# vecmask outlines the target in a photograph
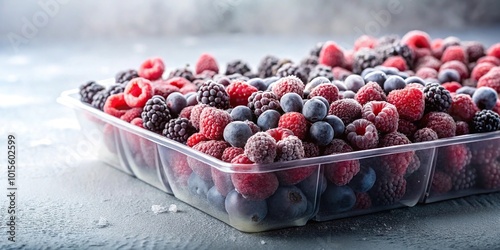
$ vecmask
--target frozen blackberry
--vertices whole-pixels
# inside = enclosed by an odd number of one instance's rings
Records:
[[[318,64],[310,71],[308,81],[303,82],[305,83],[308,82],[318,77],[324,77],[331,81],[335,80],[334,79],[334,76],[332,70],[329,66]]]
[[[188,119],[184,118],[175,118],[177,119],[172,119],[166,124],[164,129],[163,131],[163,135],[168,138],[184,144],[186,144],[187,140],[192,134],[196,132],[196,130]]]
[[[254,113],[256,117],[260,116],[263,112],[270,109],[279,111],[280,109],[280,105],[278,97],[272,92],[268,91],[257,91],[259,92],[255,92],[249,97],[248,102],[248,106]]]
[[[188,65],[185,66],[187,67],[182,68],[178,68],[170,72],[168,79],[176,77],[182,77],[186,79],[191,82],[192,82],[196,79],[193,73],[188,67]]]
[[[378,46],[382,47],[383,46],[391,45],[399,43],[401,39],[400,38],[398,35],[384,35],[378,39]]]
[[[360,74],[364,70],[368,68],[372,68],[376,66],[381,64],[383,61],[382,59],[376,51],[368,49],[364,48],[366,49],[362,49],[355,53],[354,57],[353,68],[353,73]]]
[[[436,111],[441,112],[446,112],[450,108],[452,101],[451,93],[438,83],[430,83],[425,86],[423,92],[424,90],[425,102],[425,111],[428,112]]]
[[[473,119],[473,121],[472,128],[474,133],[479,133],[490,132],[500,130],[500,116],[496,113],[494,111],[488,110],[485,109],[478,112],[477,111]]]
[[[225,89],[223,85],[216,82],[212,80],[208,80],[202,84],[198,90],[197,95],[197,99],[198,103],[204,104],[221,109],[225,109],[229,108],[229,96]]]
[[[104,105],[108,97],[112,95],[124,92],[124,86],[120,84],[116,84],[111,86],[107,89],[99,92],[95,95],[92,102],[92,106],[100,110],[103,110]]]
[[[390,45],[381,46],[377,48],[378,53],[380,54],[381,60],[382,62],[386,60],[388,58],[394,56],[400,56],[405,60],[408,67],[413,68],[414,60],[414,55],[412,51],[407,45],[393,44],[388,44]]]
[[[258,68],[258,73],[260,78],[265,78],[270,77],[274,75],[273,71],[273,67],[278,64],[279,60],[280,59],[272,55],[266,55],[260,62]]]
[[[236,60],[229,62],[227,65],[225,75],[232,75],[238,73],[244,76],[249,73],[251,73],[251,70],[248,64],[240,60]]]
[[[164,129],[166,124],[171,118],[171,116],[166,103],[164,97],[156,95],[149,99],[146,103],[141,114],[141,118],[143,119],[143,124],[144,128],[157,133],[161,133]]]
[[[284,65],[288,63],[294,64],[292,63],[294,62],[290,59],[286,58],[283,58],[279,60],[277,64],[272,67],[273,76],[274,74],[275,76],[277,72],[279,68],[280,68]]]
[[[298,65],[294,65],[290,63],[287,63],[280,67],[276,73],[276,76],[281,77],[285,77],[291,75],[293,75],[299,78],[302,82],[306,83],[308,81],[308,77],[311,70],[310,67],[306,66]]]
[[[319,55],[322,49],[324,44],[323,42],[320,42],[316,44],[311,50],[309,54],[313,56],[319,57]]]
[[[104,87],[94,81],[90,81],[80,86],[80,90],[79,92],[81,101],[86,103],[91,104],[95,95],[99,92],[105,89],[104,88]]]
[[[472,167],[464,167],[458,174],[452,175],[451,174],[452,184],[452,189],[456,191],[460,190],[469,189],[475,186],[476,184],[477,176],[477,172],[476,168]]]
[[[318,65],[318,57],[316,56],[311,55],[306,57],[301,60],[300,65],[308,66],[312,68]]]
[[[137,71],[133,69],[128,69],[130,70],[126,70],[118,72],[115,76],[115,82],[121,84],[123,84],[135,78],[139,77],[138,73]]]

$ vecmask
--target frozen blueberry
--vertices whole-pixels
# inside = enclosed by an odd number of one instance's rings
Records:
[[[342,120],[338,117],[334,115],[327,115],[323,121],[324,121],[330,124],[334,131],[334,137],[338,138],[342,136],[345,130],[345,125]]]
[[[435,78],[426,78],[425,80],[424,78],[425,85],[432,83],[437,83],[439,80]]]
[[[225,207],[225,197],[217,190],[216,186],[214,186],[210,188],[207,193],[207,199],[211,205],[217,209],[218,210],[224,212],[226,212]]]
[[[231,144],[232,146],[237,147],[243,148],[245,146],[247,139],[253,135],[252,131],[249,126],[245,122],[241,121],[233,121],[228,124],[224,129],[223,136],[225,141]]]
[[[356,93],[350,90],[349,90],[342,92],[343,98],[346,99],[354,99],[356,94]]]
[[[425,81],[421,78],[416,76],[411,76],[407,78],[406,77],[405,82],[407,85],[413,83],[417,83],[423,85],[425,85]]]
[[[456,94],[466,94],[472,97],[474,93],[476,90],[476,88],[474,87],[468,86],[464,86],[460,88],[456,91]]]
[[[214,184],[211,180],[209,181],[204,180],[198,176],[198,175],[193,172],[188,179],[188,187],[191,194],[201,198],[206,199],[208,191]]]
[[[387,75],[383,72],[379,70],[376,70],[372,72],[367,74],[364,78],[364,80],[366,83],[371,82],[375,82],[379,84],[382,88],[384,83],[387,78]]]
[[[327,112],[329,108],[329,106],[331,104],[329,104],[327,99],[321,96],[316,96],[311,98],[312,99],[317,99],[323,102],[327,108]],[[305,105],[305,102],[304,103]]]
[[[364,69],[360,75],[360,76],[364,78],[366,75],[376,70],[373,68],[367,68],[365,69]]]
[[[322,101],[317,98],[313,98],[305,102],[304,107],[303,105],[302,113],[307,120],[311,122],[314,122],[322,120],[326,117],[328,111],[327,107]]]
[[[332,127],[329,123],[322,121],[317,121],[312,124],[309,131],[309,135],[313,143],[314,143],[319,146],[325,146],[329,144],[330,144],[334,137],[334,131]]]
[[[335,80],[331,83],[334,85],[338,88],[339,91],[346,91],[347,89],[347,88],[344,82],[339,80]]]
[[[247,81],[247,85],[248,84],[255,87],[260,91],[265,91],[267,88],[267,86],[265,82],[260,78],[254,78]]]
[[[460,75],[456,70],[452,69],[443,69],[445,70],[441,70],[438,74],[438,79],[440,83],[453,82],[451,81],[460,82]]]
[[[253,119],[253,114],[252,110],[248,107],[246,106],[240,105],[233,108],[230,113],[233,121],[245,121],[247,120],[252,121]]]
[[[361,167],[360,171],[356,174],[348,184],[354,191],[359,192],[366,192],[372,188],[375,182],[376,178],[376,174],[374,170],[372,168],[368,167]]]
[[[342,186],[337,186],[333,184],[329,184],[326,189],[322,196],[320,205],[322,210],[329,213],[339,213],[347,211],[353,208],[356,201],[356,197],[354,191],[350,187],[346,185]]]
[[[196,92],[191,92],[184,95],[184,96],[186,100],[186,105],[189,106],[196,106],[194,105],[198,104],[198,102],[196,98],[197,98],[197,96]]]
[[[406,83],[404,79],[399,76],[395,75],[390,75],[384,83],[384,90],[387,94],[388,93],[393,90],[399,89],[403,89],[406,85]]]
[[[305,91],[311,91],[316,87],[321,84],[326,83],[331,83],[331,82],[328,78],[324,77],[317,77],[313,79],[310,82],[305,85]]]
[[[479,87],[481,88],[477,88],[472,96],[473,101],[479,109],[486,109],[491,110],[496,104],[498,97],[498,96],[495,90],[489,87]]]
[[[406,72],[399,72],[397,75],[404,79],[408,79],[406,78],[410,77],[408,73]]]
[[[271,77],[263,79],[263,80],[267,87],[267,90],[272,90],[272,87],[276,81],[280,79],[280,78],[276,76],[272,76],[274,77]]]
[[[280,101],[280,105],[284,112],[300,112],[302,111],[303,103],[302,97],[296,93],[292,92],[288,93],[287,93],[281,97]]]
[[[300,189],[295,186],[280,186],[275,192],[267,201],[268,207],[268,214],[273,218],[279,220],[292,220],[297,218],[303,215],[307,209],[307,198]]]
[[[299,183],[297,185],[306,196],[308,200],[314,202],[316,199],[317,195],[321,195],[326,189],[327,185],[327,181],[323,174],[318,175],[314,173]]]
[[[233,223],[240,224],[257,224],[263,220],[267,215],[268,211],[267,204],[265,200],[252,200],[246,199],[240,194],[236,190],[232,190],[226,197],[225,202],[225,208],[229,216],[229,220]]]
[[[376,70],[379,70],[383,72],[387,75],[396,75],[400,72],[399,71],[398,69],[394,67],[391,67],[383,66],[380,65],[375,67]]]
[[[231,80],[227,77],[225,76],[220,77],[217,81],[217,83],[221,84],[226,87],[230,85],[231,84]]]
[[[365,82],[363,78],[359,75],[353,74],[354,75],[350,75],[345,79],[344,83],[347,89],[348,90],[352,90],[350,91],[356,92],[362,87],[365,85]]]
[[[187,106],[187,102],[186,98],[180,93],[178,92],[174,92],[170,94],[169,94],[166,100],[167,107],[169,108],[170,113],[176,116],[181,112],[181,110]]]
[[[260,130],[265,131],[269,129],[278,127],[279,120],[280,118],[280,114],[279,112],[275,110],[269,109],[264,112],[259,116],[257,120],[257,125],[262,129]]]

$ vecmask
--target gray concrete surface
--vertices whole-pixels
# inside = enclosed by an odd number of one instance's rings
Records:
[[[500,245],[500,193],[473,196],[444,202],[319,223],[311,221],[306,226],[253,234],[242,233],[154,188],[98,161],[90,155],[72,110],[57,104],[55,100],[61,91],[74,88],[86,80],[108,78],[119,70],[138,66],[144,58],[154,55],[163,57],[168,67],[180,66],[187,62],[194,62],[201,52],[208,51],[214,54],[221,63],[237,58],[247,59],[254,67],[260,58],[268,53],[299,60],[318,40],[333,39],[347,46],[354,41],[354,37],[303,37],[291,39],[286,37],[220,36],[168,39],[74,41],[36,40],[15,52],[7,45],[0,47],[0,149],[0,167],[0,205],[0,249],[183,249],[361,249],[498,249]],[[13,244],[7,241],[6,212],[7,199],[6,160],[6,135],[12,132],[18,137],[18,213],[17,242]],[[489,45],[500,40],[500,35],[491,29],[473,29],[455,33],[430,33],[434,36],[456,35],[464,40],[479,40]],[[180,212],[155,215],[150,209],[153,204],[169,205],[176,204]],[[96,225],[102,216],[109,224],[103,227]]]

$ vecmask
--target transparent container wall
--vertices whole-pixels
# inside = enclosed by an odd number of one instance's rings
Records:
[[[305,225],[317,212],[317,201],[319,189],[320,173],[318,165],[303,167],[299,166],[280,171],[228,172],[220,170],[218,166],[212,165],[196,158],[192,155],[183,153],[171,148],[159,145],[159,150],[161,162],[175,197],[239,230],[247,232],[258,232],[280,228]],[[276,184],[275,188],[265,188],[255,192],[247,191],[253,195],[244,197],[235,191],[235,186],[245,181],[256,183],[255,188],[260,185],[269,185]]]
[[[436,151],[436,155],[432,180],[426,193],[426,197],[425,202],[429,203],[444,200],[467,196],[470,195],[500,191],[500,136],[495,136],[489,139],[478,141],[439,147]]]
[[[323,221],[365,214],[402,207],[410,207],[416,205],[425,191],[428,182],[435,149],[414,150],[392,154],[381,155],[372,157],[335,162],[321,165],[322,188],[320,192],[319,210],[315,220]]]

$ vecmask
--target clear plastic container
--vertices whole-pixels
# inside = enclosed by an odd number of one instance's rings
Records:
[[[443,160],[453,162],[453,156],[442,153],[443,148],[464,145],[471,150],[472,162],[478,168],[485,166],[475,149],[500,146],[500,131],[491,133],[460,136],[428,142],[389,147],[268,164],[229,164],[159,135],[136,126],[109,115],[81,102],[77,89],[63,92],[58,99],[59,102],[74,109],[84,133],[88,136],[100,136],[104,140],[94,141],[100,153],[99,157],[105,162],[154,186],[174,196],[180,200],[218,219],[241,231],[250,232],[258,232],[280,228],[305,225],[309,220],[322,221],[364,214],[401,207],[411,207],[419,202],[430,202],[478,193],[498,191],[500,188],[487,188],[476,185],[467,189],[439,194],[433,191],[431,183],[432,175]],[[279,178],[279,186],[270,197],[249,199],[245,199],[234,190],[232,178],[255,178],[286,175],[291,172],[299,172],[302,178],[286,183]],[[359,164],[361,171],[346,184],[342,186],[335,185],[329,176],[331,172],[342,168],[342,164]],[[403,174],[392,173],[404,163]],[[371,176],[372,180],[368,178],[361,181],[363,176]]]

